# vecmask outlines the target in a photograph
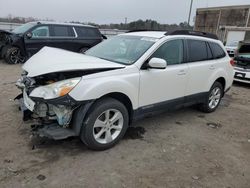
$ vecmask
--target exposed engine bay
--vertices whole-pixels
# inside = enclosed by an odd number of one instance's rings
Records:
[[[55,123],[55,122],[60,126],[64,128],[69,127],[71,120],[74,110],[78,108],[82,103],[76,101],[68,95],[63,96],[55,99],[46,100],[42,98],[37,98],[33,97],[27,98],[31,93],[35,89],[41,86],[46,86],[61,81],[78,77],[83,77],[81,76],[100,72],[107,71],[113,69],[92,69],[94,70],[72,71],[51,73],[34,77],[27,77],[28,73],[24,71],[21,78],[15,83],[17,87],[22,90],[22,94],[21,94],[15,98],[18,99],[23,112],[23,120],[35,119],[41,121],[42,124],[46,124]],[[30,109],[26,107],[30,105],[25,102],[24,97],[26,97],[26,101],[31,100],[30,103],[34,103],[34,108]]]

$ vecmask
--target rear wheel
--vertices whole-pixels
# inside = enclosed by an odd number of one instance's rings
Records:
[[[219,105],[221,101],[221,99],[223,95],[223,87],[221,83],[217,82],[215,82],[211,88],[205,102],[202,104],[200,106],[201,111],[208,113],[215,111]]]
[[[112,98],[107,98],[96,102],[90,110],[85,121],[84,121],[80,136],[82,141],[86,144],[88,148],[95,150],[104,150],[112,147],[119,142],[119,141],[124,135],[128,127],[129,118],[128,116],[128,112],[125,106],[120,102]]]
[[[25,58],[21,53],[19,48],[15,47],[12,47],[8,49],[5,56],[5,61],[9,64],[14,64],[23,63],[25,62]]]

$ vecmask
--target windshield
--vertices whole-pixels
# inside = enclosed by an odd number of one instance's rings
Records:
[[[24,33],[29,30],[29,29],[35,25],[35,23],[28,23],[24,24],[18,27],[11,31],[14,33],[19,34],[20,34]]]
[[[155,43],[157,39],[155,38],[147,37],[135,36],[122,35],[114,37],[113,37],[101,43],[87,51],[85,54],[114,62],[127,65],[133,64],[135,62]]]

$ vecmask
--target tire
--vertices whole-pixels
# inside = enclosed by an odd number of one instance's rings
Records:
[[[25,61],[25,57],[21,55],[20,49],[16,47],[12,47],[7,50],[4,58],[7,63],[10,64],[15,64],[24,63]]]
[[[115,99],[111,98],[105,98],[96,102],[91,108],[87,114],[82,127],[80,135],[81,140],[85,143],[88,148],[94,150],[99,150],[99,151],[108,149],[112,147],[119,142],[124,135],[128,127],[129,119],[128,112],[126,108],[122,103]],[[113,121],[112,118],[116,118]]]
[[[3,45],[2,47],[0,44],[0,60],[3,59],[2,54]]]
[[[85,47],[84,47],[80,49],[79,52],[80,53],[84,54],[89,48]]]
[[[215,111],[218,107],[221,101],[223,94],[224,93],[222,84],[218,82],[215,82],[212,86],[206,98],[204,103],[202,104],[200,104],[199,109],[204,112],[206,113],[210,113]]]

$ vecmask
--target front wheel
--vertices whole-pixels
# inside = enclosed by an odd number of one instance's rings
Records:
[[[107,98],[96,102],[90,110],[85,121],[84,121],[80,136],[82,141],[86,144],[88,148],[95,150],[103,150],[108,149],[112,147],[119,142],[119,141],[124,135],[128,127],[129,118],[127,109],[122,103],[112,98]]]
[[[213,112],[216,110],[219,105],[221,101],[221,99],[223,95],[223,87],[220,82],[215,82],[212,86],[207,97],[205,102],[202,104],[200,106],[201,111],[208,113]]]
[[[25,58],[21,53],[19,48],[15,47],[12,47],[8,49],[5,56],[5,61],[9,64],[14,64],[23,63],[25,62]]]

